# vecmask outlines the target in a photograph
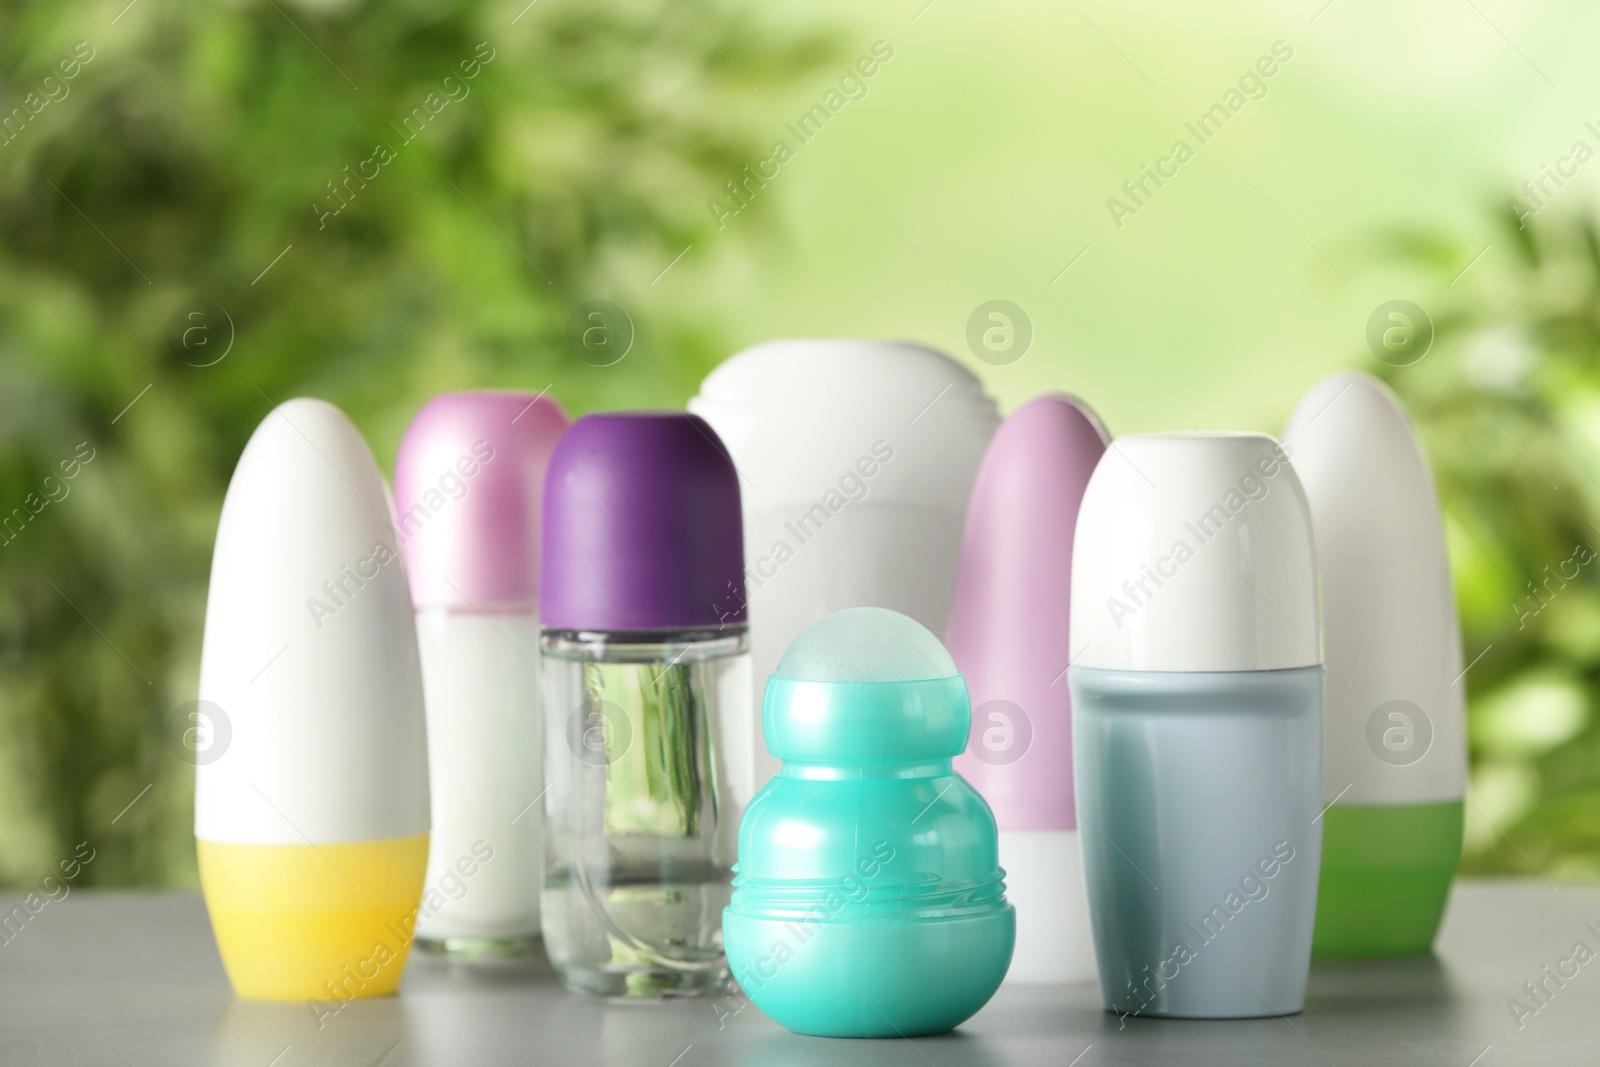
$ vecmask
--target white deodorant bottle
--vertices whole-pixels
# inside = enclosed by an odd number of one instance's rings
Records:
[[[708,375],[688,410],[705,418],[726,445],[741,477],[755,708],[761,708],[762,687],[786,648],[812,623],[836,610],[864,605],[900,611],[937,634],[945,631],[968,501],[982,455],[999,422],[995,405],[969,370],[937,351],[912,343],[844,340],[779,340],[758,345],[733,356]],[[766,749],[758,720],[726,725],[734,801],[741,807],[780,767]]]

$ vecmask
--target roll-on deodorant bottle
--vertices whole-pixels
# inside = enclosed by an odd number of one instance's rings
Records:
[[[1339,373],[1322,381],[1306,395],[1291,420],[1285,436],[1315,519],[1322,582],[1327,682],[1322,863],[1314,953],[1331,956],[1379,956],[1426,953],[1439,926],[1461,850],[1466,766],[1462,654],[1441,514],[1429,467],[1402,406],[1386,386],[1362,373]]]
[[[1314,538],[1306,497],[1281,444],[1261,434],[1181,433],[1117,438],[1099,462],[1082,500],[1074,545],[1071,622],[1074,757],[1079,825],[1100,984],[1106,1009],[1121,1014],[1206,1018],[1251,1017],[1299,1012],[1303,1006],[1312,934],[1321,841],[1323,683]]]
[[[650,998],[704,994],[719,990],[728,977],[720,927],[736,851],[736,822],[727,816],[721,794],[726,775],[721,726],[751,717],[738,475],[712,429],[697,416],[643,412],[587,415],[573,424],[556,449],[546,479],[540,591],[546,727],[545,870],[541,917],[547,954],[569,990],[613,997]]]
[[[1097,417],[1079,401],[1054,394],[1031,400],[1006,419],[992,440],[980,468],[969,509],[947,632],[950,654],[966,680],[974,711],[968,749],[954,761],[957,770],[985,796],[999,823],[1000,862],[1006,873],[1007,895],[1017,911],[1018,939],[1007,981],[1025,983],[1093,981],[1095,973],[1072,789],[1071,699],[1065,673],[1070,652],[1069,614],[1074,531],[1081,497],[1108,439]]]
[[[275,409],[254,432],[238,463],[222,506],[208,598],[197,717],[210,737],[196,754],[195,828],[201,884],[220,951],[234,990],[242,997],[306,1001],[317,1011],[335,1011],[348,999],[392,992],[401,978],[417,917],[428,853],[429,803],[423,698],[410,594],[396,539],[393,503],[386,483],[359,432],[338,409],[320,400],[294,399]]]
[[[537,949],[541,862],[542,733],[539,718],[538,580],[540,520],[545,469],[568,420],[556,402],[541,394],[505,391],[452,393],[434,397],[417,413],[401,442],[395,468],[398,534],[412,588],[426,699],[432,804],[432,832],[426,892],[417,927],[417,947],[463,959],[521,956]]]
[[[965,685],[948,654],[932,634],[904,614],[872,608],[855,608],[833,613],[806,629],[789,648],[767,686],[763,714],[764,738],[783,766],[747,809],[740,827],[740,858],[733,899],[723,919],[729,962],[744,993],[768,1016],[797,1033],[835,1037],[909,1037],[948,1031],[976,1013],[999,988],[1012,954],[1016,925],[997,860],[996,823],[984,801],[950,764],[966,742],[970,709]]]
[[[722,438],[741,475],[754,673],[752,707],[760,707],[763,685],[788,645],[813,621],[842,608],[870,605],[905,613],[936,634],[944,634],[968,499],[982,454],[999,421],[994,404],[972,373],[940,352],[911,343],[844,340],[779,340],[758,345],[731,357],[708,375],[687,409],[704,417]],[[742,805],[779,767],[762,742],[759,722],[730,723],[729,754],[736,805]]]

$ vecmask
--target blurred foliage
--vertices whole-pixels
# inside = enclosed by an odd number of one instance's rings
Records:
[[[1510,213],[1475,271],[1460,271],[1480,251],[1436,235],[1408,232],[1388,243],[1391,255],[1437,276],[1439,296],[1427,308],[1437,329],[1432,349],[1415,365],[1380,370],[1410,408],[1433,466],[1443,504],[1461,618],[1469,700],[1470,788],[1463,872],[1544,876],[1554,880],[1600,877],[1600,724],[1593,713],[1600,695],[1600,239],[1593,219],[1541,215],[1523,223]]]
[[[746,106],[755,85],[780,86],[834,54],[827,37],[766,32],[715,0],[592,0],[579,4],[413,0],[384,3],[272,0],[58,3],[0,1],[0,102],[25,109],[0,142],[0,517],[14,516],[0,546],[0,884],[29,884],[85,839],[98,851],[79,884],[193,884],[192,771],[167,748],[167,717],[194,694],[211,545],[226,482],[249,434],[276,401],[318,395],[349,410],[386,467],[404,425],[427,395],[453,387],[550,387],[571,408],[680,404],[723,351],[702,312],[652,303],[650,282],[710,225],[704,201],[766,147]],[[565,348],[564,324],[579,302],[609,298],[632,312],[638,335],[623,370],[588,367]],[[179,312],[200,299],[222,309],[196,321]],[[384,142],[394,158],[361,168]]]

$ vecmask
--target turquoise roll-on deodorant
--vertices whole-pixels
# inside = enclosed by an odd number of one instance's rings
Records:
[[[971,712],[965,682],[939,640],[908,615],[867,606],[833,613],[812,624],[789,646],[764,690],[763,729],[767,744],[783,765],[748,806],[741,821],[734,892],[723,918],[724,942],[732,974],[752,1003],[780,1024],[800,1034],[835,1037],[912,1037],[949,1031],[977,1012],[1000,987],[1013,953],[1016,911],[1006,902],[995,820],[984,800],[951,766],[967,744]]]
[[[1190,1018],[1237,1018],[1296,1013],[1303,1007],[1316,904],[1321,842],[1323,674],[1315,549],[1308,503],[1283,445],[1262,434],[1186,433],[1120,437],[1096,466],[1081,503],[1074,545],[1071,618],[1075,790],[1091,923],[1105,1008],[1119,1014]]]

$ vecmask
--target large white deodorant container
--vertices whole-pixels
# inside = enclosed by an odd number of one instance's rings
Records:
[[[999,422],[996,407],[972,373],[942,353],[913,343],[841,340],[780,340],[757,345],[730,358],[707,376],[688,410],[705,418],[726,445],[741,477],[755,707],[761,707],[761,687],[790,643],[811,623],[837,610],[868,605],[905,613],[936,634],[945,632],[968,501],[983,453]],[[735,803],[741,806],[780,768],[763,743],[758,721],[726,725]]]

